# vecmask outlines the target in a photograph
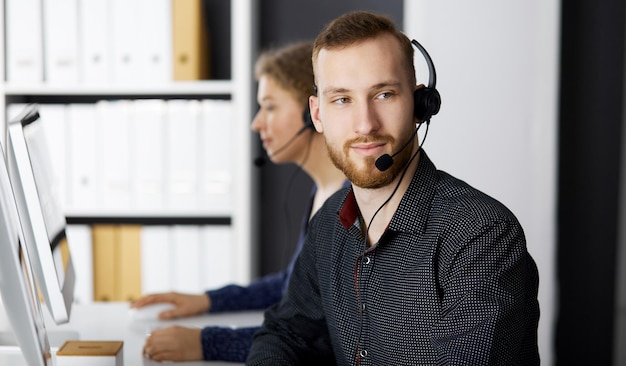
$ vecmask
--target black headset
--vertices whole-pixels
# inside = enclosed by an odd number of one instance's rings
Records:
[[[430,121],[431,117],[439,112],[441,101],[440,93],[436,89],[436,72],[433,62],[428,53],[422,45],[415,40],[410,41],[421,53],[425,59],[429,70],[429,79],[428,86],[416,89],[414,93],[414,115],[421,123]]]
[[[310,108],[308,104],[307,105],[303,113],[302,117],[304,125],[303,129],[309,128],[314,129],[314,126],[310,111]]]

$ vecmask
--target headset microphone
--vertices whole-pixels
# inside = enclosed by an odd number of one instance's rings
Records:
[[[295,140],[299,136],[303,133],[308,129],[313,129],[314,125],[312,120],[310,116],[310,112],[308,106],[303,113],[304,126],[299,130],[283,145],[275,151],[274,150],[273,156],[275,156],[283,151],[289,147]],[[261,167],[266,163],[266,159],[265,155],[261,155],[253,160],[254,165],[257,167]]]
[[[411,142],[415,137],[419,128],[419,125],[414,131],[411,136],[409,140],[401,147],[402,148],[393,154],[394,155],[385,154],[381,156],[375,161],[375,165],[378,170],[382,172],[390,168],[393,164],[393,158],[404,150]]]
[[[253,160],[253,164],[257,167],[262,167],[266,162],[266,158],[263,156],[258,156]]]
[[[408,141],[396,152],[393,155],[385,154],[379,157],[374,164],[379,171],[384,171],[390,168],[393,164],[393,158],[405,149],[414,138],[420,126],[424,121],[428,125],[432,116],[438,113],[441,103],[441,98],[439,93],[436,88],[436,73],[433,62],[425,48],[414,39],[410,42],[418,49],[425,59],[429,70],[429,79],[428,86],[414,90],[414,117],[418,119],[420,123]]]

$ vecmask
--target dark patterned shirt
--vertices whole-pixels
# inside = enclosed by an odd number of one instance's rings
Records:
[[[448,174],[437,170],[423,150],[419,166],[391,221],[378,243],[368,248],[361,230],[361,220],[352,189],[344,189],[330,198],[310,223],[309,234],[291,275],[289,287],[281,302],[266,312],[263,327],[256,335],[247,361],[249,365],[538,365],[537,336],[539,309],[537,298],[538,276],[536,265],[527,251],[523,231],[514,215],[500,203]]]

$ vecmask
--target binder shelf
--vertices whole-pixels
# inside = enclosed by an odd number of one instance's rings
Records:
[[[228,281],[244,283],[253,278],[252,248],[257,247],[258,233],[253,221],[258,199],[252,192],[256,184],[256,173],[252,163],[258,140],[250,129],[255,104],[253,66],[256,44],[253,27],[256,23],[256,2],[251,0],[6,0],[0,11],[0,18],[9,20],[0,27],[0,37],[6,41],[0,49],[0,58],[7,75],[0,86],[0,130],[6,136],[6,120],[15,116],[27,103],[39,104],[58,192],[68,223],[88,227],[99,224],[140,225],[150,229],[168,226],[191,230],[194,226],[229,232],[223,239],[233,258],[213,258],[219,263],[236,263],[236,268],[228,277]],[[194,14],[193,22],[176,22],[181,14]],[[175,69],[191,65],[182,77]]]

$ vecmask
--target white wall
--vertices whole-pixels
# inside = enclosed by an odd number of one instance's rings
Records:
[[[539,299],[541,308],[539,330],[539,346],[543,365],[553,365],[553,339],[557,293],[555,270],[556,212],[558,72],[560,8],[558,0],[521,0],[509,1],[487,0],[443,0],[439,1],[404,0],[404,22],[406,34],[422,43],[433,59],[437,73],[437,87],[442,97],[441,113],[433,117],[424,147],[437,166],[503,202],[515,213],[525,230],[529,250],[538,264],[540,275]],[[427,68],[416,51],[418,82],[427,83]]]

